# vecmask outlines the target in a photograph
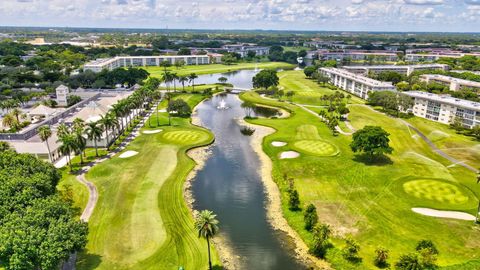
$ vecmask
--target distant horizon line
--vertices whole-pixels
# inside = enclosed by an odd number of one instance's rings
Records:
[[[226,32],[231,31],[244,32],[248,31],[257,32],[285,32],[300,33],[304,32],[313,33],[340,33],[344,32],[351,33],[380,33],[403,34],[476,34],[480,34],[480,32],[440,31],[402,31],[380,30],[302,30],[280,29],[250,29],[232,28],[226,29],[204,28],[158,28],[136,27],[102,27],[80,26],[30,26],[8,25],[0,25],[0,28],[8,28],[53,29],[79,29],[112,30],[137,30],[148,31],[146,30],[155,31],[224,31]]]

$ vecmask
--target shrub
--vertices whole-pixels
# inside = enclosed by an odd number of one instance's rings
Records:
[[[309,231],[311,231],[318,221],[318,216],[316,211],[316,207],[312,204],[309,204],[306,209],[304,215],[305,229]]]
[[[361,261],[361,259],[358,254],[360,247],[358,243],[354,240],[350,238],[347,238],[346,241],[346,245],[342,250],[342,254],[345,259],[351,262],[357,262]]]
[[[296,211],[300,209],[300,200],[298,192],[296,189],[294,189],[289,192],[289,209],[293,211]]]
[[[375,256],[374,263],[377,267],[381,268],[385,268],[389,266],[389,264],[387,261],[389,256],[389,252],[386,248],[382,247],[378,247],[375,251]]]

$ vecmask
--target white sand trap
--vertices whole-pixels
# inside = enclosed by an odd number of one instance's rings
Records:
[[[167,112],[167,110],[165,109],[161,109],[157,111],[162,113],[164,112]]]
[[[128,158],[134,156],[138,154],[138,152],[134,151],[127,151],[123,153],[118,157],[121,158]]]
[[[444,211],[427,208],[412,208],[412,210],[416,213],[421,214],[427,216],[445,218],[473,221],[475,220],[475,216],[472,215],[467,213],[456,211]]]
[[[301,155],[297,152],[293,151],[285,151],[280,154],[280,159],[291,159],[299,157]]]
[[[273,141],[271,142],[272,146],[277,147],[282,147],[288,144],[286,142],[278,141]]]
[[[162,132],[162,129],[158,129],[156,130],[145,130],[141,133],[148,134],[154,134]]]

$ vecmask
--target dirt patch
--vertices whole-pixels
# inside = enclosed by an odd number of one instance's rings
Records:
[[[354,227],[355,221],[347,210],[346,205],[339,203],[330,203],[322,202],[320,203],[315,203],[319,217],[320,215],[327,225],[328,224],[332,226],[333,230],[333,234],[338,237],[344,237],[348,235],[354,235],[358,232],[358,228]]]

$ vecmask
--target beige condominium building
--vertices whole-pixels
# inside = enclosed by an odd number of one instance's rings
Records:
[[[187,65],[195,65],[210,64],[210,55],[164,55],[162,56],[119,56],[111,58],[98,59],[85,64],[84,66],[84,70],[90,70],[94,72],[99,72],[104,69],[111,70],[122,67],[130,67],[153,66],[159,66],[163,62],[168,62],[173,65],[177,62],[182,61]]]
[[[457,117],[462,120],[463,125],[467,128],[472,128],[475,126],[480,125],[480,103],[456,98],[446,95],[439,95],[426,92],[412,91],[404,92],[404,94],[413,98],[414,98],[414,104],[412,110],[414,115],[434,121],[446,124],[452,123]]]
[[[425,74],[420,76],[421,80],[428,83],[432,83],[432,82],[441,84],[449,86],[450,91],[456,91],[467,88],[471,89],[480,90],[480,82],[478,82],[467,80],[452,77],[443,75],[435,74]]]
[[[416,71],[429,70],[435,70],[448,71],[450,66],[443,64],[425,64],[421,65],[385,65],[363,66],[347,66],[341,67],[353,73],[367,75],[371,72],[377,74],[383,72],[389,72],[389,71],[407,75],[407,76]]]
[[[391,82],[384,82],[376,80],[357,74],[355,74],[346,70],[335,68],[320,68],[319,71],[322,74],[329,77],[330,83],[344,90],[364,99],[368,99],[369,92],[382,91],[396,91],[396,89]]]

